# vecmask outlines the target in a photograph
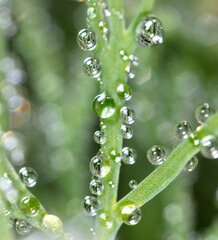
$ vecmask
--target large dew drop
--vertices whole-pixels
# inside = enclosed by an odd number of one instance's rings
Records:
[[[108,96],[104,93],[103,93],[96,96],[93,102],[93,109],[96,115],[102,118],[108,118],[112,116],[115,113],[116,109],[116,105],[114,101],[114,99],[109,96]]]
[[[124,139],[131,139],[133,135],[133,130],[131,126],[127,125],[122,125],[121,128],[121,134]]]
[[[211,136],[207,136],[209,137],[204,138],[201,142],[200,148],[201,152],[202,155],[207,158],[212,159],[218,159],[218,138],[215,138]]]
[[[197,107],[197,109],[195,111],[195,117],[197,121],[201,124],[202,124],[210,117],[215,114],[215,110],[207,103],[205,103]]]
[[[37,172],[35,170],[29,167],[24,167],[20,169],[19,174],[23,183],[28,187],[34,187],[37,182],[37,177],[38,179]]]
[[[135,119],[135,113],[133,109],[127,107],[123,107],[120,111],[121,120],[122,120],[124,124],[133,124]]]
[[[185,166],[184,169],[184,171],[188,172],[192,172],[198,165],[198,158],[195,156],[191,158]]]
[[[162,147],[158,146],[154,145],[156,146],[154,146],[150,149],[149,149],[147,153],[147,157],[150,163],[152,163],[154,165],[161,165],[166,159],[166,155],[165,151]]]
[[[122,159],[123,163],[131,165],[135,163],[137,154],[135,150],[131,148],[127,147],[124,147],[122,150],[121,161]]]
[[[77,42],[79,46],[82,50],[89,50],[89,51],[93,50],[96,46],[97,42],[97,37],[95,33],[93,31],[85,29],[82,29],[78,34],[77,38]]]
[[[130,86],[124,84],[120,84],[117,89],[117,95],[123,100],[127,101],[131,99],[132,95],[132,91],[130,87]]]
[[[123,208],[121,212],[122,218],[125,224],[129,225],[132,226],[130,225],[135,225],[141,220],[142,214],[141,210],[140,209],[135,207],[135,205],[131,204],[129,205],[128,205],[124,207]]]
[[[86,214],[91,216],[95,216],[97,214],[98,206],[98,202],[96,197],[92,196],[86,196],[84,200],[83,209]]]
[[[183,121],[179,122],[174,126],[173,131],[174,136],[178,138],[179,139],[186,139],[191,135],[192,131],[191,125],[186,121]]]
[[[83,65],[83,70],[86,75],[94,78],[98,78],[100,76],[101,72],[101,65],[100,61],[91,57],[89,57],[85,59]]]
[[[148,16],[144,18],[137,28],[136,32],[137,36],[137,42],[140,46],[147,47],[151,47],[163,43],[163,39],[164,31],[163,26],[160,20],[157,18],[153,16]]]
[[[27,234],[31,231],[32,227],[29,223],[23,220],[17,220],[15,224],[15,228],[18,234],[23,235]]]
[[[93,175],[97,177],[105,177],[110,171],[111,167],[109,161],[105,160],[104,159],[101,155],[97,156],[96,156],[91,159],[90,164],[90,170]]]
[[[106,141],[106,136],[104,132],[102,131],[97,131],[94,133],[94,137],[93,137],[95,142],[98,144],[104,144]]]
[[[101,193],[102,193],[104,189],[104,185],[102,184],[101,180],[97,180],[95,179],[90,182],[90,186],[89,187],[92,194],[97,195],[101,195]]]
[[[36,216],[38,213],[40,209],[40,204],[36,198],[32,197],[25,197],[21,200],[20,204],[20,208],[22,213],[27,216],[32,217]]]

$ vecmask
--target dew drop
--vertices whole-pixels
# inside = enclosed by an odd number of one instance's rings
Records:
[[[135,225],[141,220],[142,214],[141,210],[140,209],[135,207],[135,205],[131,204],[129,205],[128,205],[124,207],[123,208],[121,212],[122,216],[122,220],[123,220],[125,224],[130,225]]]
[[[163,26],[160,20],[157,18],[153,16],[146,16],[141,22],[137,28],[136,32],[137,36],[137,42],[140,46],[147,47],[151,47],[163,43],[163,39],[164,31]]]
[[[112,116],[115,113],[116,109],[116,105],[114,101],[114,99],[109,96],[108,96],[104,93],[103,93],[96,96],[93,102],[93,109],[96,115],[102,118],[108,118]]]
[[[197,107],[197,109],[195,111],[195,117],[197,121],[201,124],[202,124],[207,121],[208,118],[215,114],[215,110],[207,103],[205,103]]]
[[[84,200],[83,209],[86,214],[91,216],[95,216],[97,214],[98,206],[98,202],[96,197],[92,196],[86,196]]]
[[[101,156],[96,156],[91,159],[90,164],[90,170],[93,175],[97,177],[104,177],[109,173],[111,168],[110,164],[108,160],[105,161],[103,157],[100,155]]]
[[[96,16],[96,12],[94,8],[92,7],[90,7],[89,9],[88,7],[87,14],[90,19],[94,19]]]
[[[123,162],[123,163],[131,165],[135,163],[137,154],[135,150],[131,148],[127,147],[125,147],[122,149],[122,153],[121,158]]]
[[[109,158],[110,156],[111,160],[115,161],[116,163],[120,163],[121,159],[121,157],[120,153],[116,152],[117,151],[113,149],[110,153]]]
[[[99,27],[100,31],[104,33],[105,34],[107,34],[109,30],[108,27],[107,23],[106,23],[102,21],[99,22]]]
[[[120,111],[120,115],[122,120],[124,124],[133,124],[135,120],[135,113],[133,109],[127,107],[123,107]]]
[[[191,125],[186,121],[183,121],[179,122],[174,126],[173,131],[174,136],[178,138],[179,139],[186,139],[191,135],[192,131]]]
[[[102,193],[104,189],[104,185],[102,184],[101,180],[97,180],[95,179],[90,182],[90,186],[89,187],[92,194],[97,195],[101,195],[101,193]]]
[[[123,50],[121,50],[120,53],[120,55],[123,60],[124,61],[125,61],[129,60],[129,57],[127,53]]]
[[[53,215],[47,215],[47,214],[43,217],[42,224],[42,225],[46,232],[49,232],[57,235],[58,234],[62,232],[63,230],[63,224],[61,220],[57,216]]]
[[[28,222],[21,220],[17,220],[15,224],[15,228],[18,234],[23,235],[27,234],[31,231],[32,227]]]
[[[94,229],[95,228],[90,228],[90,233],[91,231],[92,235],[95,235],[96,233]]]
[[[191,158],[185,166],[184,169],[184,171],[188,172],[192,172],[198,165],[198,158],[195,156]]]
[[[110,180],[109,185],[113,190],[115,188],[115,184],[111,181]]]
[[[129,185],[130,188],[132,189],[136,188],[138,184],[136,180],[130,180]]]
[[[130,80],[131,79],[135,78],[135,73],[134,69],[130,66],[127,66],[125,69],[126,74],[127,72],[127,76]]]
[[[139,65],[139,61],[137,57],[133,55],[130,55],[129,58],[130,64],[135,67],[137,67]]]
[[[126,139],[131,139],[133,135],[133,130],[131,126],[127,125],[122,125],[121,128],[121,133],[123,138]]]
[[[113,224],[111,217],[107,214],[105,213],[101,213],[99,217],[99,221],[102,226],[106,228],[111,228]]]
[[[218,159],[218,138],[215,138],[211,136],[209,136],[207,137],[203,139],[202,139],[200,147],[201,153],[205,158],[214,159]]]
[[[158,146],[154,145],[156,146],[154,146],[150,149],[149,149],[147,153],[147,157],[150,163],[152,163],[154,165],[161,165],[166,159],[166,155],[165,151],[162,147]]]
[[[117,89],[117,93],[119,97],[123,100],[127,101],[131,99],[132,95],[132,91],[130,87],[130,86],[124,84],[120,84]]]
[[[99,60],[89,57],[85,59],[83,65],[83,70],[86,75],[94,78],[98,78],[100,76],[101,72],[101,64]]]
[[[106,136],[104,132],[103,131],[99,131],[99,130],[95,132],[94,135],[94,141],[98,144],[104,144],[106,141]]]
[[[33,168],[28,167],[24,167],[20,169],[19,174],[22,181],[27,187],[32,187],[36,185],[37,181],[38,178],[37,173]]]
[[[77,38],[77,42],[79,46],[82,50],[89,50],[89,51],[93,50],[96,46],[97,42],[97,37],[95,33],[93,31],[85,29],[82,29],[78,34]]]
[[[23,214],[24,214],[30,217],[33,217],[37,215],[40,209],[40,204],[36,198],[32,197],[25,197],[21,200],[20,204],[20,208]]]

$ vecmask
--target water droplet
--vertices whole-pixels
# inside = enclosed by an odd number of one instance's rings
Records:
[[[166,159],[166,155],[165,151],[162,147],[158,146],[154,145],[156,146],[154,146],[150,149],[149,149],[147,153],[147,157],[150,163],[152,163],[154,165],[161,165]]]
[[[101,195],[101,193],[102,193],[104,189],[104,185],[102,184],[101,180],[97,180],[95,179],[91,181],[90,184],[89,188],[92,194],[97,195]]]
[[[90,233],[91,231],[92,235],[95,235],[96,233],[94,229],[95,228],[90,228]]]
[[[98,202],[96,197],[92,196],[86,196],[84,200],[84,211],[87,215],[94,216],[97,214],[98,206]]]
[[[184,171],[189,172],[193,171],[198,165],[198,158],[195,156],[191,158],[185,166],[184,169]]]
[[[90,19],[94,19],[96,16],[96,12],[94,8],[92,7],[90,7],[89,9],[88,7],[87,14]]]
[[[163,44],[163,39],[164,31],[163,26],[160,20],[157,18],[153,16],[148,16],[144,18],[137,28],[136,32],[137,34],[137,43],[141,46],[145,47],[149,47],[161,44],[162,42]]]
[[[84,62],[83,66],[83,70],[86,75],[94,78],[98,78],[100,76],[101,70],[101,64],[99,60],[89,57],[85,59]]]
[[[62,232],[63,230],[63,224],[61,220],[57,216],[53,215],[47,215],[47,214],[43,217],[42,224],[42,225],[46,232],[50,232],[54,234],[58,234]]]
[[[135,150],[131,148],[127,147],[125,147],[122,149],[122,153],[121,157],[122,161],[126,164],[130,164],[131,165],[135,163],[137,154]]]
[[[103,93],[96,96],[93,102],[93,109],[96,115],[102,118],[108,118],[112,116],[115,113],[116,109],[116,105],[113,99],[109,96],[108,96],[104,93]]]
[[[200,144],[200,139],[198,138],[196,133],[191,133],[189,137],[190,142],[194,145],[197,146],[201,145]]]
[[[136,180],[130,180],[129,185],[129,187],[133,189],[137,187],[138,184]]]
[[[33,169],[29,167],[24,167],[20,169],[19,174],[23,183],[28,187],[32,187],[36,185],[38,176],[37,177],[37,172]]]
[[[85,29],[82,29],[78,34],[77,38],[77,42],[79,46],[82,50],[89,50],[89,51],[93,50],[96,46],[97,42],[97,37],[95,33],[93,31]]]
[[[121,118],[123,122],[123,123],[128,124],[133,124],[135,119],[135,113],[133,109],[127,107],[123,107],[120,111]]]
[[[100,155],[101,156],[96,156],[91,159],[90,164],[90,170],[93,175],[99,177],[104,177],[109,173],[111,168],[110,164],[108,160],[104,160],[104,158]]]
[[[115,184],[111,181],[110,180],[109,185],[113,190],[115,188]]]
[[[140,208],[136,209],[135,205],[131,204],[129,205],[128,205],[124,207],[123,208],[121,212],[122,216],[122,218],[125,224],[130,225],[135,225],[141,220],[142,214],[141,210],[139,209]]]
[[[32,228],[32,227],[28,222],[21,220],[17,220],[15,224],[15,228],[18,234],[23,235],[24,235],[30,232]]]
[[[110,155],[109,155],[111,159],[112,160],[118,163],[120,163],[121,159],[121,157],[120,153],[117,153],[116,150],[112,150],[110,153]]]
[[[98,144],[104,144],[106,141],[106,136],[104,132],[102,131],[96,131],[94,134],[94,141]]]
[[[121,133],[123,138],[126,139],[131,139],[133,135],[133,130],[131,126],[127,125],[122,125],[121,128]]]
[[[139,61],[137,57],[133,55],[130,55],[129,57],[130,63],[132,66],[137,67],[139,65]]]
[[[130,100],[132,96],[132,91],[130,87],[130,86],[124,84],[120,84],[117,89],[117,93],[120,98],[126,101]]]
[[[215,110],[207,103],[205,103],[197,107],[196,111],[195,112],[195,117],[197,121],[201,124],[202,124],[210,117],[215,114]]]
[[[123,60],[124,61],[125,61],[129,60],[129,57],[127,53],[123,50],[121,50],[120,53],[120,55]]]
[[[20,208],[23,214],[28,215],[26,216],[32,217],[37,215],[40,209],[40,204],[36,198],[32,197],[25,197],[21,200],[20,204]]]
[[[202,139],[200,147],[201,153],[204,157],[211,159],[218,159],[218,138],[215,138],[211,136],[209,136]]]
[[[99,220],[100,224],[104,227],[107,228],[111,228],[113,224],[111,217],[107,214],[106,213],[102,213],[101,215],[100,213]]]
[[[191,125],[186,121],[180,121],[182,122],[178,122],[174,127],[173,130],[173,134],[179,139],[186,139],[191,135],[192,131]]]
[[[131,79],[135,78],[135,73],[134,69],[130,66],[127,66],[125,69],[126,74],[127,72],[127,76],[130,80]]]
[[[100,31],[101,31],[105,34],[107,34],[109,30],[108,27],[107,23],[106,23],[102,21],[99,22],[99,27]]]

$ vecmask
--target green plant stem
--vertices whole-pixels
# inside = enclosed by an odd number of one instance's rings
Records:
[[[178,146],[174,149],[167,159],[162,165],[158,167],[133,190],[118,202],[116,211],[120,214],[123,206],[130,204],[134,204],[138,208],[143,205],[154,197],[170,184],[179,174],[183,169],[185,165],[194,155],[200,151],[200,145],[194,145],[192,137],[183,142]],[[218,136],[218,113],[212,117],[199,129],[194,132],[195,139],[200,141],[206,137],[211,135],[215,137]]]

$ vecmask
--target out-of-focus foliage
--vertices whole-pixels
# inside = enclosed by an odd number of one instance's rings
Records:
[[[14,0],[13,10],[17,23],[18,31],[16,35],[8,39],[8,46],[10,52],[19,56],[20,63],[27,77],[20,90],[31,105],[31,114],[26,122],[18,126],[13,124],[17,119],[11,121],[12,126],[22,137],[24,147],[26,151],[26,164],[35,168],[39,176],[39,181],[33,191],[45,207],[49,213],[58,215],[63,218],[67,229],[80,239],[90,239],[92,235],[89,231],[93,220],[83,215],[81,211],[81,200],[88,191],[89,180],[91,175],[88,168],[89,159],[98,151],[92,137],[99,124],[92,111],[92,101],[97,91],[97,83],[92,79],[87,78],[82,72],[81,64],[87,54],[79,51],[76,42],[76,35],[79,30],[86,27],[86,5],[78,2],[65,0],[44,0],[30,1]],[[175,1],[167,0],[155,2],[154,14],[163,21],[165,32],[165,41],[161,47],[145,49],[138,48],[137,53],[140,63],[135,80],[131,80],[130,84],[133,90],[133,99],[130,104],[136,112],[136,121],[134,125],[134,138],[123,144],[136,148],[138,154],[137,163],[133,166],[123,166],[121,170],[120,185],[120,198],[130,190],[128,184],[131,179],[135,179],[139,182],[153,170],[146,158],[146,152],[151,145],[156,144],[163,145],[170,152],[177,143],[172,134],[172,128],[175,122],[181,120],[189,120],[195,128],[197,124],[194,119],[194,110],[201,103],[208,102],[218,109],[218,75],[217,66],[218,58],[217,5],[215,0]],[[120,240],[143,239],[156,240],[209,239],[210,234],[218,238],[218,234],[216,230],[218,207],[217,191],[218,187],[218,162],[214,160],[207,160],[199,155],[200,161],[198,169],[190,174],[183,174],[162,193],[142,208],[143,217],[140,223],[134,227],[123,226],[118,235]],[[131,21],[137,8],[138,1],[126,1],[126,15],[127,23]],[[201,234],[208,228],[207,233]]]

